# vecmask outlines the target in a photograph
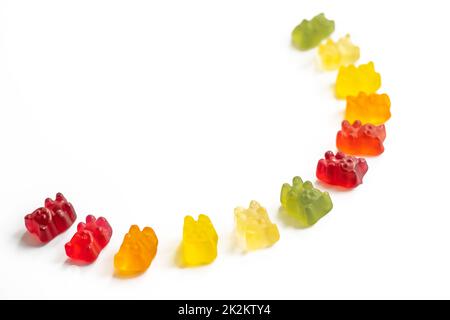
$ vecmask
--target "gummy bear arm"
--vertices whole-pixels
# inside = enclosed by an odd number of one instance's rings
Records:
[[[82,231],[86,228],[86,224],[83,222],[79,222],[81,223],[78,223],[77,227],[77,231]]]
[[[151,240],[155,246],[158,244],[158,239],[154,230],[150,227],[145,227],[142,232],[151,239]]]
[[[325,175],[327,170],[326,169],[327,167],[326,160],[322,159],[320,160],[319,160],[316,171],[316,175],[319,180],[321,180],[323,176],[324,175]]]
[[[291,187],[288,183],[284,183],[282,186],[281,192],[280,195],[280,201],[285,207],[286,203],[288,194],[291,189]]]
[[[382,143],[383,142],[384,142],[386,138],[386,131],[384,123],[383,125],[382,123],[379,127],[380,132],[379,137]]]
[[[65,208],[67,211],[70,217],[73,223],[76,220],[77,216],[74,208],[71,203],[67,202]]]

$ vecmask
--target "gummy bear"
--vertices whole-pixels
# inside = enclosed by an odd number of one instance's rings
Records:
[[[345,119],[351,122],[359,120],[363,123],[371,123],[375,125],[382,124],[389,120],[391,116],[390,108],[391,104],[388,94],[366,94],[362,92],[355,96],[348,96],[346,106]]]
[[[320,44],[321,41],[325,39],[333,33],[335,28],[335,24],[334,21],[326,19],[325,15],[322,13],[316,16],[309,21],[305,19],[297,26],[296,26],[292,32],[292,41],[295,46],[301,50],[308,50],[313,48]]]
[[[282,186],[280,198],[282,206],[287,213],[294,218],[304,227],[312,226],[329,212],[330,212],[333,206],[330,196],[328,192],[322,192],[318,189],[314,188],[310,181],[303,182],[300,177],[296,176],[293,180],[292,186],[286,183]]]
[[[181,246],[181,252],[182,264],[185,266],[197,266],[212,263],[217,256],[217,250],[218,236],[214,227],[208,216],[200,214],[196,222],[192,216],[186,216],[184,220],[183,233],[183,238]]]
[[[74,209],[71,203],[67,201],[65,197],[61,193],[57,193],[54,201],[53,199],[47,198],[43,207],[36,209],[33,213],[29,214],[24,217],[26,227],[29,232],[37,237],[40,241],[44,243],[48,242],[58,235],[65,231],[73,224],[77,217]]]
[[[373,62],[368,62],[370,63],[360,65],[356,68],[354,65],[342,66],[339,69],[336,81],[335,92],[337,98],[345,98],[348,96],[355,96],[361,92],[364,92],[369,94],[377,91],[381,85],[381,75],[375,71]]]
[[[129,230],[129,231],[125,236],[122,244],[118,252],[114,258],[114,264],[116,272],[120,275],[135,275],[144,272],[149,267],[157,252],[158,239],[153,229],[149,227],[146,227],[141,231],[137,225],[132,225]]]
[[[367,162],[362,158],[357,158],[352,156],[348,156],[341,152],[337,152],[335,156],[333,152],[329,151],[325,153],[325,159],[320,159],[317,166],[316,175],[318,179],[331,185],[335,185],[347,188],[353,188],[362,183],[362,180],[365,174],[368,170]]]
[[[336,42],[330,39],[327,40],[326,43],[320,45],[318,49],[318,53],[321,63],[322,68],[325,70],[336,70],[340,67],[349,65],[355,63],[359,59],[360,55],[360,51],[359,47],[353,44],[350,39],[350,35],[347,34],[346,36],[341,38]]]
[[[104,217],[100,217],[97,219],[91,215],[86,216],[86,223],[80,222],[77,227],[77,231],[70,241],[64,245],[67,256],[72,259],[90,263],[96,260],[101,251],[109,242],[112,235],[112,229],[108,222]]]
[[[371,124],[366,124],[362,125],[361,121],[357,120],[351,125],[346,119],[342,123],[342,129],[337,133],[336,142],[337,148],[344,153],[352,155],[362,155],[373,156],[380,155],[384,150],[383,143],[386,137],[385,125],[376,126]]]
[[[235,208],[234,212],[237,235],[243,247],[247,250],[254,250],[271,246],[278,241],[280,237],[277,225],[272,223],[265,208],[255,201],[251,201],[248,209],[240,207]]]

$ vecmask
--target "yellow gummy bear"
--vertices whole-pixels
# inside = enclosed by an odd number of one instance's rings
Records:
[[[389,96],[386,94],[370,94],[368,95],[362,92],[357,96],[353,97],[351,96],[347,97],[347,102],[345,115],[345,119],[352,123],[357,120],[361,121],[363,124],[368,123],[375,125],[379,125],[385,123],[391,116],[390,108],[391,104]]]
[[[181,246],[181,262],[183,266],[195,266],[208,264],[214,261],[217,256],[217,250],[218,236],[211,221],[207,215],[200,214],[196,222],[192,216],[186,216],[184,220],[183,233],[183,238]]]
[[[356,67],[353,64],[346,67],[341,66],[338,73],[336,81],[335,90],[336,97],[342,99],[348,96],[356,96],[360,92],[364,92],[368,94],[377,92],[381,85],[381,75],[375,71],[373,61]]]
[[[118,252],[114,258],[114,264],[117,274],[122,275],[135,275],[144,272],[150,265],[157,252],[158,239],[153,229],[149,227],[146,227],[141,231],[137,225],[132,225],[129,230],[129,231],[125,236],[122,244]]]
[[[265,208],[261,206],[258,202],[253,200],[251,201],[248,209],[240,207],[235,208],[234,212],[235,218],[236,231],[241,243],[246,250],[254,250],[271,246],[278,241],[280,237],[277,225],[271,222]]]
[[[359,59],[360,55],[360,51],[359,47],[353,44],[350,39],[350,35],[347,34],[346,36],[341,38],[335,43],[332,39],[328,39],[325,43],[320,45],[318,49],[318,53],[321,63],[322,68],[325,70],[336,70],[340,67],[349,65],[355,63]]]

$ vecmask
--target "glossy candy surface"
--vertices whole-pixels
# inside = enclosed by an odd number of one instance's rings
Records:
[[[362,92],[369,94],[374,93],[381,87],[381,78],[380,74],[376,72],[373,62],[368,62],[370,63],[360,65],[356,68],[354,65],[344,66],[340,67],[338,73],[335,86],[335,93],[337,98],[343,99],[349,96],[355,96]]]
[[[366,124],[362,125],[358,119],[351,125],[346,119],[342,123],[342,129],[337,133],[336,142],[337,148],[344,153],[352,155],[367,156],[374,156],[379,155],[384,152],[384,147],[383,143],[386,137],[386,133],[385,126],[383,125],[376,126],[372,124]]]
[[[322,181],[331,185],[340,186],[346,188],[353,188],[361,184],[364,176],[368,169],[367,163],[364,159],[346,155],[341,152],[337,152],[335,156],[333,152],[329,151],[325,153],[325,159],[319,160],[317,167],[316,174],[317,178]]]
[[[237,207],[234,211],[236,231],[242,247],[246,250],[254,250],[269,247],[278,241],[280,237],[277,225],[271,222],[266,209],[259,204],[258,201],[251,201],[248,209],[241,207]]]
[[[323,13],[322,13],[309,20],[304,19],[298,26],[296,26],[292,32],[292,41],[295,47],[301,50],[308,50],[313,48],[319,45],[321,41],[325,39],[332,34],[335,28],[335,24],[333,20],[328,20]]]
[[[203,265],[212,263],[217,258],[217,250],[218,236],[211,221],[207,215],[200,214],[197,221],[191,216],[186,216],[184,220],[183,233],[183,237],[181,247],[181,261],[182,265],[187,267]]]
[[[137,225],[132,225],[129,230],[129,232],[125,235],[121,246],[114,258],[114,264],[116,272],[120,275],[135,275],[144,272],[149,267],[157,252],[158,239],[153,229],[149,227],[146,227],[141,231]]]
[[[318,49],[318,53],[321,64],[322,69],[327,70],[336,70],[342,66],[347,66],[354,63],[359,59],[360,55],[360,51],[359,47],[353,44],[350,39],[349,34],[335,42],[331,39],[329,39],[324,43],[320,45]]]
[[[313,187],[312,183],[309,181],[304,182],[300,177],[296,176],[293,180],[292,186],[287,183],[283,184],[281,191],[280,199],[283,209],[292,217],[299,222],[301,226],[306,227],[313,225],[330,211],[333,207],[332,201],[328,192],[322,192],[318,189]]]
[[[377,125],[385,123],[391,116],[390,108],[391,104],[389,96],[386,94],[366,94],[361,92],[356,96],[348,96],[347,101],[345,115],[345,119],[352,122],[359,120],[363,123],[370,123]]]
[[[80,222],[77,227],[77,231],[70,241],[65,246],[66,255],[72,259],[89,263],[95,261],[102,250],[109,242],[112,235],[112,229],[108,222],[104,217],[100,217],[97,219],[91,215],[86,216],[86,223]]]
[[[29,214],[24,217],[26,227],[28,231],[39,239],[39,241],[44,243],[48,242],[61,233],[65,231],[73,224],[77,217],[74,209],[71,203],[66,200],[62,193],[57,193],[54,201],[53,199],[47,198],[43,207],[36,209],[33,213]]]

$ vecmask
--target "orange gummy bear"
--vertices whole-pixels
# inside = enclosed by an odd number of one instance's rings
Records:
[[[385,123],[391,116],[390,108],[391,104],[388,94],[375,94],[377,93],[368,94],[361,92],[356,96],[348,96],[345,115],[345,119],[352,123],[357,120],[359,120],[363,123],[370,123],[376,125]]]
[[[383,143],[386,137],[386,133],[385,126],[383,125],[376,126],[372,124],[366,124],[362,125],[360,121],[358,120],[351,124],[345,119],[342,123],[342,129],[337,133],[336,142],[337,148],[344,153],[352,155],[365,156],[376,156],[381,154],[384,150]]]
[[[129,230],[129,231],[125,236],[122,244],[118,252],[114,258],[114,264],[117,274],[122,275],[135,275],[144,272],[149,267],[157,252],[158,239],[153,229],[149,227],[146,227],[141,231],[137,225],[132,225]]]

